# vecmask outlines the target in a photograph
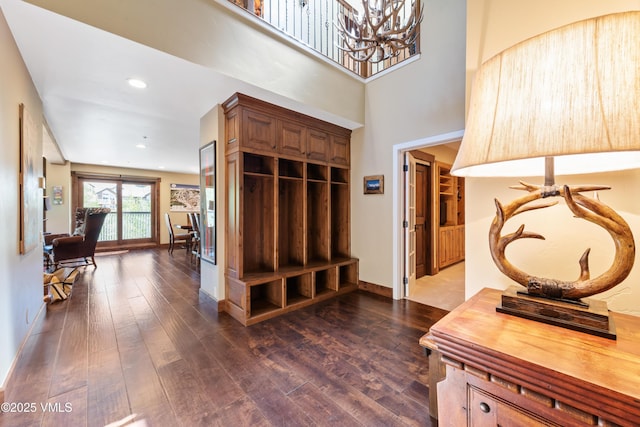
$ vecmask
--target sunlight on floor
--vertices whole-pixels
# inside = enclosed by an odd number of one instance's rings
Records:
[[[417,302],[450,311],[465,301],[464,279],[465,275],[464,262],[460,262],[439,271],[438,275],[430,276],[426,275],[416,280],[416,285],[409,290],[409,295],[408,299]]]

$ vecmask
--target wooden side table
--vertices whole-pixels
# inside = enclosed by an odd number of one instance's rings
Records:
[[[640,426],[640,317],[613,313],[618,336],[616,341],[496,312],[495,308],[500,300],[501,290],[484,289],[435,324],[429,331],[446,367],[446,379],[437,385],[439,426],[484,425],[559,425]]]

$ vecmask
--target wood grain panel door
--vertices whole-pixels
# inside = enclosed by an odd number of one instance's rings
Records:
[[[429,228],[428,215],[429,209],[428,200],[429,188],[430,166],[425,164],[417,163],[415,171],[415,190],[416,194],[415,217],[416,261],[416,279],[428,274],[430,245],[429,244]]]

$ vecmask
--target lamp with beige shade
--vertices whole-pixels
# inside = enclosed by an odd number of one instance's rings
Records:
[[[545,182],[539,185],[522,182],[514,188],[526,191],[525,195],[505,205],[496,200],[497,213],[490,228],[489,237],[491,255],[499,270],[526,289],[518,292],[512,288],[504,293],[500,311],[615,339],[615,331],[609,320],[605,304],[583,299],[612,288],[622,282],[631,271],[635,257],[635,244],[631,229],[623,218],[607,205],[582,193],[610,189],[601,185],[563,186],[555,184],[555,173],[562,175],[640,168],[640,10],[597,17],[570,24],[524,41],[487,60],[477,72],[472,90],[465,134],[451,174],[468,177],[545,175]],[[615,257],[610,268],[598,277],[591,278],[589,267],[589,248],[577,259],[581,274],[574,282],[534,276],[520,270],[506,259],[505,250],[510,243],[523,238],[545,239],[539,234],[525,230],[524,224],[513,233],[502,235],[503,223],[518,214],[555,205],[559,196],[575,216],[604,228],[614,240]]]

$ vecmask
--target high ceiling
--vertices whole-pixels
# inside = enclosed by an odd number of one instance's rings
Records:
[[[54,139],[44,138],[44,156],[53,163],[69,162],[184,173],[197,173],[200,138],[200,118],[235,92],[240,92],[352,129],[362,126],[352,121],[281,96],[209,69],[19,0],[0,0],[0,5],[43,104],[45,117]],[[132,77],[144,80],[148,88],[138,90],[128,85],[127,80]],[[141,143],[147,148],[137,148]]]
[[[18,0],[0,0],[1,6],[29,72],[43,102],[45,117],[64,159],[73,162],[197,174],[200,118],[214,106],[238,91],[254,95],[261,90],[247,84],[200,66]],[[57,150],[45,140],[45,154],[51,162],[59,162]],[[136,89],[128,85],[127,78],[140,78],[148,84],[147,89]],[[137,148],[138,144],[144,144],[147,148]]]

